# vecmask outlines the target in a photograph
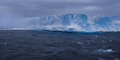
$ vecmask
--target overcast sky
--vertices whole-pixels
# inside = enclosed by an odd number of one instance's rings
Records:
[[[81,14],[96,15],[100,15],[115,16],[120,16],[120,0],[0,0],[0,14],[1,12],[0,16],[4,15],[13,14],[11,15],[16,15],[24,17],[36,17],[49,16],[53,15],[68,14]]]

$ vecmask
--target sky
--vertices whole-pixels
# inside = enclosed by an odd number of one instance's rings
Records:
[[[110,16],[120,16],[120,0],[0,0],[0,17],[7,16],[11,16],[9,17],[13,16],[11,17],[18,16],[27,18],[32,17],[38,17],[49,16],[54,15],[69,14],[82,14],[95,15]]]

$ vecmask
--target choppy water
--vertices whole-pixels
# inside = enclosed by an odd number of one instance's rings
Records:
[[[120,59],[120,46],[119,48],[120,42],[120,32],[106,32],[88,33],[78,33],[58,32],[40,31],[21,30],[20,30],[1,30],[0,33],[0,60],[115,60]]]

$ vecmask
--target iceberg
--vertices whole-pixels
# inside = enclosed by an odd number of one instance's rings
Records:
[[[28,22],[26,23],[28,24],[27,28],[29,28],[33,30],[42,30],[57,31],[66,31],[70,32],[68,31],[72,32],[70,31],[75,32],[95,32],[104,31],[102,32],[109,31],[120,31],[120,17],[118,16],[91,16],[84,14],[68,14],[64,15],[58,15],[43,17],[35,17],[27,19]]]
[[[120,31],[120,16],[97,16],[82,14],[67,14],[63,15],[56,15],[52,16],[40,17],[36,17],[26,18],[21,20],[17,22],[13,22],[10,26],[10,24],[5,26],[7,26],[7,28],[3,26],[3,27],[0,26],[1,28],[0,29],[3,30],[42,30],[55,31],[74,32],[108,32],[113,31],[111,32],[116,32]]]

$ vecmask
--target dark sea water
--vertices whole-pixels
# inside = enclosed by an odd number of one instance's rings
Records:
[[[120,60],[120,32],[106,32],[88,33],[84,33],[62,32],[58,32],[40,31],[16,30],[1,30],[0,33],[0,60]]]

